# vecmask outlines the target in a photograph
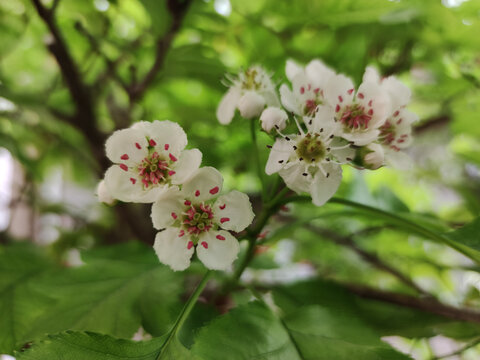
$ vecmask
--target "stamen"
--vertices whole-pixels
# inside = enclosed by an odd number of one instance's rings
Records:
[[[125,171],[128,171],[128,169],[127,165],[126,165],[122,163],[123,164],[119,164],[120,168]]]
[[[354,89],[352,88],[350,89],[346,92],[350,95],[353,93]]]
[[[219,187],[217,186],[215,187],[211,189],[210,188],[210,192],[209,190],[210,194],[214,195],[214,194],[218,193],[219,189]]]
[[[134,178],[130,178],[131,183],[134,185],[135,184],[137,180]]]
[[[198,190],[195,191],[195,196],[198,197],[200,195],[200,191]]]
[[[216,238],[219,240],[225,240],[225,237],[221,235],[217,235]]]
[[[222,218],[221,217],[220,221],[223,225],[224,222],[226,222],[230,221],[230,218],[226,217]]]
[[[169,148],[169,144],[165,144],[164,147],[165,150],[167,151]]]
[[[189,241],[187,247],[188,251],[189,250],[193,247],[193,242],[191,241]]]
[[[189,200],[185,200],[184,205],[189,206],[191,205],[191,202]]]
[[[153,147],[156,146],[156,142],[152,139],[149,140],[149,145]]]
[[[208,249],[208,244],[204,241],[200,244],[206,249]]]
[[[267,148],[271,149],[272,147],[272,145],[266,145]]]
[[[173,212],[172,211],[171,215],[173,219],[177,219],[177,215]]]
[[[123,160],[128,160],[129,158],[128,154],[123,154],[120,158]]]
[[[185,231],[182,229],[179,233],[179,235],[177,236],[181,237],[185,235]]]
[[[365,98],[364,97],[364,94],[362,93],[358,93],[357,96],[361,99]]]
[[[168,170],[168,175],[170,176],[174,176],[172,175],[176,174],[176,172],[171,170],[169,172]]]
[[[224,204],[218,207],[222,210],[225,209],[226,205],[227,204]]]
[[[139,143],[137,143],[139,142],[135,143],[135,145],[137,149],[141,149],[141,147]]]
[[[176,162],[178,160],[175,156],[170,153],[169,152],[169,157],[172,162]]]

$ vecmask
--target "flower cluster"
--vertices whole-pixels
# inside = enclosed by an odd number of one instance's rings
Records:
[[[286,75],[291,84],[281,84],[279,91],[283,109],[273,102],[258,101],[247,104],[249,98],[243,98],[242,107],[255,107],[256,111],[246,118],[259,117],[263,130],[270,134],[275,140],[270,152],[265,171],[269,175],[277,173],[281,176],[288,187],[298,193],[306,192],[312,195],[313,204],[320,206],[330,199],[337,190],[342,178],[342,165],[347,164],[360,168],[374,170],[385,165],[404,166],[406,159],[402,152],[411,142],[411,126],[417,119],[416,115],[406,109],[412,92],[394,76],[381,78],[375,68],[367,67],[362,82],[356,89],[352,80],[344,75],[338,74],[316,58],[304,67],[289,59],[286,65]],[[229,124],[237,106],[243,116],[241,107],[236,103],[244,82],[237,80],[221,101],[216,115],[222,124]],[[255,71],[262,74],[262,84],[268,84],[269,99],[276,99],[272,93],[272,80],[266,78],[267,71],[254,67]],[[288,113],[296,125],[296,130],[287,134],[282,132],[287,126]],[[238,78],[243,80],[250,70],[245,73],[240,74]],[[224,121],[227,113],[228,108],[228,121]],[[231,93],[237,93],[235,98]]]
[[[254,216],[248,196],[238,191],[234,191],[220,196],[224,179],[217,170],[211,167],[200,168],[202,153],[197,149],[185,150],[187,138],[182,128],[176,123],[167,120],[150,122],[143,121],[136,123],[132,127],[114,132],[106,142],[107,157],[114,163],[107,171],[104,179],[99,184],[97,191],[100,200],[110,204],[116,199],[126,202],[153,203],[151,215],[154,227],[160,231],[156,237],[154,247],[160,261],[175,270],[185,270],[189,265],[195,248],[198,257],[208,269],[227,270],[238,256],[239,248],[238,240],[228,231],[240,232],[252,222]]]

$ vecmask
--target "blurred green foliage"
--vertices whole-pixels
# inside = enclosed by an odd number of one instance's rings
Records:
[[[154,235],[147,206],[121,204],[113,208],[91,202],[83,205],[69,198],[51,199],[42,190],[60,170],[63,182],[92,194],[105,169],[103,141],[111,132],[140,120],[168,119],[178,122],[187,132],[190,148],[197,147],[203,152],[203,164],[218,167],[224,175],[226,188],[247,191],[255,203],[259,197],[260,183],[255,174],[248,124],[237,115],[230,126],[219,125],[214,112],[226,88],[222,83],[225,73],[234,73],[253,64],[262,64],[272,73],[277,86],[286,81],[284,66],[289,57],[304,64],[316,57],[360,83],[366,65],[375,65],[384,76],[394,74],[413,89],[412,108],[420,117],[410,155],[414,165],[407,171],[383,168],[374,172],[346,168],[338,196],[402,216],[463,246],[476,255],[480,249],[480,127],[477,122],[480,108],[480,1],[449,0],[333,0],[311,1],[241,0],[156,1],[152,0],[64,0],[36,1],[46,8],[56,7],[50,19],[60,33],[78,73],[87,103],[74,95],[66,74],[51,51],[58,42],[31,0],[0,1],[0,147],[6,148],[21,167],[12,182],[22,185],[22,199],[40,219],[53,215],[71,219],[72,227],[57,226],[58,234],[45,249],[16,243],[8,229],[1,233],[0,242],[16,244],[0,246],[0,353],[11,353],[46,333],[77,330],[56,335],[67,350],[71,344],[83,344],[85,351],[71,355],[91,359],[101,341],[118,359],[120,355],[149,359],[164,343],[163,337],[139,345],[81,331],[88,330],[130,339],[140,326],[155,337],[166,333],[181,307],[182,287],[189,290],[202,268],[196,264],[185,274],[175,274],[158,265],[152,250],[133,242],[103,249],[98,246],[135,240],[152,244]],[[235,300],[210,297],[210,306],[193,313],[180,340],[204,360],[220,358],[211,350],[223,346],[219,354],[224,355],[229,344],[219,344],[214,340],[227,331],[241,348],[254,343],[252,352],[237,352],[239,360],[273,352],[283,359],[309,358],[346,359],[351,351],[363,359],[406,359],[377,339],[386,335],[428,339],[439,334],[467,342],[480,337],[476,324],[389,304],[357,298],[339,283],[366,286],[421,298],[427,296],[381,267],[381,263],[400,272],[426,293],[449,305],[478,309],[480,305],[479,266],[443,244],[427,240],[422,234],[400,231],[382,217],[346,206],[330,204],[318,209],[308,204],[297,204],[276,215],[268,226],[263,252],[256,257],[248,276],[268,288],[280,309],[277,314],[260,302],[249,303],[220,318],[216,313]],[[261,283],[262,277],[283,267],[278,255],[290,240],[289,263],[309,265],[321,280],[281,287]],[[20,357],[27,359],[51,359],[52,339]],[[84,265],[78,268],[65,268],[71,249],[81,249]],[[259,134],[260,157],[265,162],[270,136]],[[159,66],[140,94],[136,91],[159,58]],[[317,231],[325,228],[351,240],[347,244]],[[426,346],[417,348],[418,359],[435,359]],[[366,261],[355,248],[376,256],[376,261]],[[473,349],[463,355],[468,360],[480,355]],[[85,118],[84,104],[91,106],[91,116]],[[175,341],[172,353],[185,349]],[[241,303],[241,288],[232,298]],[[348,342],[346,353],[334,352]],[[37,230],[27,241],[38,242]],[[321,345],[323,357],[315,357]]]

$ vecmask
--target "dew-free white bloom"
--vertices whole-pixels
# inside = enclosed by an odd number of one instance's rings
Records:
[[[335,74],[335,72],[318,59],[314,59],[310,63],[303,67],[291,60],[288,60],[286,66],[286,74],[292,85],[292,90],[284,83],[280,88],[281,100],[286,109],[300,116],[313,116],[317,106],[324,103],[324,92],[328,82]]]
[[[375,81],[365,80],[359,87],[356,92],[352,80],[343,75],[337,75],[330,78],[326,86],[325,93],[325,104],[319,105],[318,108],[324,110],[328,107],[332,109],[335,119],[341,126],[341,137],[359,146],[366,145],[376,140],[380,132],[379,128],[384,124],[391,108],[390,99],[387,93]]]
[[[115,200],[110,194],[107,189],[104,180],[101,180],[98,184],[96,189],[96,193],[99,201],[104,203],[110,205],[114,204]]]
[[[246,228],[252,221],[254,216],[249,199],[247,195],[235,190],[223,195],[219,195],[222,189],[223,179],[220,173],[212,167],[204,167],[199,169],[181,189],[173,187],[164,192],[152,206],[152,221],[156,229],[165,229],[157,234],[155,241],[154,248],[160,261],[176,271],[186,269],[189,265],[195,249],[198,257],[207,268],[217,270],[227,270],[238,256],[239,244],[237,240],[229,231],[239,232]]]
[[[410,146],[412,139],[412,126],[418,119],[417,115],[406,109],[411,97],[411,90],[394,76],[392,76],[382,79],[374,67],[367,67],[364,77],[364,81],[376,82],[389,97],[391,104],[391,110],[382,126],[379,129],[380,133],[376,142],[382,145],[385,155],[385,162],[389,165],[401,168],[405,168],[408,161],[405,157],[406,155],[400,151]]]
[[[267,107],[262,113],[260,117],[261,125],[263,130],[264,130],[268,133],[274,128],[280,131],[285,128],[288,117],[287,113],[283,110],[279,108],[275,107]]]
[[[178,124],[167,120],[163,121],[157,121],[151,122],[142,121],[127,129],[116,131],[107,139],[106,146],[107,157],[116,164],[108,169],[105,175],[105,184],[109,193],[113,198],[128,202],[150,203],[155,201],[158,196],[170,186],[181,184],[187,180],[200,166],[202,155],[198,149],[184,150],[187,143],[186,134]]]
[[[268,175],[278,172],[288,187],[298,193],[310,192],[314,204],[320,206],[330,199],[338,189],[342,176],[341,164],[351,161],[355,153],[346,142],[335,137],[338,125],[330,115],[319,111],[314,118],[306,118],[307,132],[299,128],[299,134],[290,134],[277,139],[272,148],[266,166],[266,171]]]
[[[274,85],[268,73],[261,66],[253,66],[248,69],[239,73],[236,77],[229,78],[232,84],[227,92],[222,99],[217,109],[216,115],[220,123],[225,125],[230,123],[233,118],[237,107],[240,111],[242,116],[248,118],[252,118],[260,115],[265,105],[278,107],[280,105]]]
[[[375,143],[371,143],[363,148],[361,152],[364,154],[361,160],[364,167],[371,170],[375,170],[381,167],[384,163],[384,152],[383,147],[379,144]]]

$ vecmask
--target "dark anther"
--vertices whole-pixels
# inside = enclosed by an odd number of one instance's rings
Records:
[[[301,157],[300,156],[299,161],[303,161],[303,158]]]
[[[271,149],[272,147],[272,145],[267,145],[266,144],[267,148]]]
[[[280,163],[280,164],[284,162],[284,160],[279,160],[278,163]]]
[[[293,148],[295,150],[297,150],[297,146],[294,145]]]
[[[289,137],[285,137],[286,140],[289,141],[290,141],[290,138]]]
[[[324,130],[322,127],[320,130],[320,132],[321,134]]]
[[[330,174],[328,172],[326,175],[326,178],[328,178]]]
[[[334,137],[333,133],[332,136],[331,134],[329,138],[332,139]]]
[[[277,130],[279,130],[279,126],[278,125],[274,125]]]
[[[348,157],[345,159],[348,161],[352,161],[352,158]]]
[[[306,173],[301,174],[304,176],[305,176],[309,175]]]

